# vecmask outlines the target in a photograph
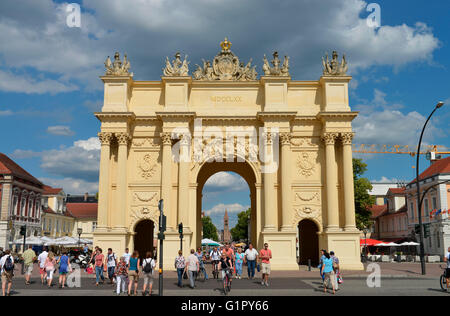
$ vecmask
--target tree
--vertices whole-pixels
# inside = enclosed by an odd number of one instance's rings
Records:
[[[206,238],[211,239],[215,241],[218,241],[218,236],[217,229],[214,224],[213,224],[211,219],[210,216],[206,216],[202,217],[203,234],[203,238]]]
[[[375,203],[375,198],[368,193],[372,188],[370,181],[366,178],[361,177],[367,170],[367,165],[361,159],[357,159],[353,158],[353,167],[355,203],[356,221],[357,228],[361,230],[366,227],[371,227],[371,222],[370,218],[371,216],[371,212],[369,208]]]
[[[248,217],[249,219],[251,213],[251,209],[250,208],[245,211],[239,213],[238,216],[238,221],[235,227],[231,229],[232,240],[237,241],[244,240],[248,238]]]

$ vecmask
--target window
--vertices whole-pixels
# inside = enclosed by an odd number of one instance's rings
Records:
[[[53,220],[49,219],[48,226],[48,230],[51,231],[52,231],[52,221]]]
[[[18,204],[17,206],[18,202],[18,197],[16,196],[14,196],[13,203],[13,207],[11,211],[11,215],[14,215],[15,209],[16,211]]]
[[[97,222],[93,222],[92,225],[92,232],[94,232],[96,228],[97,224]]]
[[[411,219],[414,221],[415,216],[414,211],[415,213],[414,208],[414,203],[412,202],[410,203]]]
[[[439,230],[438,232],[437,230],[436,235],[437,239],[436,237],[437,243],[437,248],[440,248],[440,239]]]
[[[26,199],[24,198],[22,198],[20,212],[20,216],[24,216],[25,215],[24,211],[25,213]]]
[[[46,218],[43,219],[43,225],[42,223],[43,230],[46,230]]]
[[[65,234],[66,230],[66,223],[64,220],[63,225],[63,231]]]
[[[433,197],[432,200],[432,206],[433,210],[437,209],[437,201],[436,197]]]
[[[424,212],[425,216],[429,216],[429,210],[428,199],[424,199],[423,208],[424,208]]]
[[[59,221],[60,220],[56,220],[56,232],[59,233],[60,232]]]

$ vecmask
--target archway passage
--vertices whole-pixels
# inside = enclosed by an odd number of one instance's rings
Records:
[[[307,265],[310,258],[312,265],[318,265],[319,261],[319,250],[318,229],[317,225],[311,220],[306,219],[301,221],[298,226],[299,234],[299,250],[300,254],[299,263],[303,265]]]
[[[250,192],[250,205],[251,209],[250,224],[250,240],[257,248],[257,237],[258,233],[257,224],[257,214],[256,210],[257,206],[256,193],[256,177],[251,166],[246,162],[206,162],[201,168],[198,174],[197,181],[198,185],[197,190],[197,225],[196,230],[197,234],[196,239],[199,244],[201,240],[202,225],[201,221],[202,201],[202,194],[203,188],[207,180],[214,174],[222,171],[235,173],[242,177],[247,182]]]
[[[145,256],[148,251],[154,253],[154,222],[150,220],[142,220],[137,224],[135,228],[134,245],[134,250],[137,250],[139,252],[139,256],[142,260]]]

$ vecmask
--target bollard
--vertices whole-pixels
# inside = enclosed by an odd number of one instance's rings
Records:
[[[308,271],[311,271],[311,259],[308,259]]]

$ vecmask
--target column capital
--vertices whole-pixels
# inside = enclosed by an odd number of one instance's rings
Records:
[[[280,135],[280,141],[282,145],[289,145],[291,144],[292,134],[289,132],[281,132]]]
[[[323,133],[322,137],[322,141],[327,145],[334,145],[336,140],[337,139],[339,135],[338,133],[330,132],[325,132],[327,133]]]
[[[130,137],[128,133],[124,132],[119,132],[121,133],[115,133],[115,136],[117,140],[119,145],[127,145],[130,139]]]
[[[160,136],[162,140],[162,144],[165,145],[172,145],[172,140],[171,133],[169,132],[164,132],[160,133]]]
[[[98,135],[98,137],[101,143],[101,145],[110,145],[112,137],[112,133],[108,132],[99,132]]]
[[[340,138],[342,142],[343,145],[350,145],[352,144],[352,140],[354,136],[354,133],[352,132],[345,132],[347,133],[342,133],[340,134]]]
[[[272,132],[269,130],[270,131],[266,131],[262,133],[262,136],[264,140],[264,144],[268,145],[272,145],[274,136]]]
[[[186,146],[190,144],[191,142],[191,138],[189,134],[185,133],[186,134],[182,134],[178,135],[179,139],[180,139],[180,143],[181,145]]]

